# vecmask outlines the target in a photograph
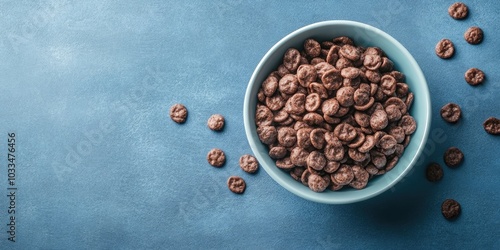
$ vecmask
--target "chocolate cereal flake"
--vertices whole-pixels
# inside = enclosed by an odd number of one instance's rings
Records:
[[[356,165],[352,167],[352,169],[354,174],[354,178],[352,182],[348,184],[352,187],[356,189],[363,189],[367,185],[369,178],[369,173],[363,168],[359,166]]]
[[[222,167],[224,164],[226,159],[225,156],[224,152],[220,149],[217,148],[211,149],[207,155],[207,160],[209,164],[215,167]]]
[[[484,81],[485,77],[485,75],[483,71],[477,68],[471,68],[467,70],[465,74],[465,79],[467,83],[473,86],[479,85],[480,84]]]
[[[442,215],[447,219],[450,220],[454,219],[460,215],[461,209],[461,205],[455,200],[451,199],[447,199],[442,203],[441,208]]]
[[[315,174],[311,174],[310,176],[309,174],[308,180],[307,182],[310,189],[315,192],[322,192],[327,188],[329,183],[323,178],[319,175]]]
[[[306,163],[308,167],[309,167],[315,170],[322,170],[325,166],[327,162],[327,161],[324,155],[318,151],[312,151],[307,157]]]
[[[287,151],[285,147],[279,146],[274,146],[276,147],[271,147],[269,151],[269,156],[274,159],[280,159],[285,157],[287,153]]]
[[[320,56],[321,52],[321,46],[319,42],[313,39],[307,39],[304,43],[304,48],[306,55],[312,57],[316,57]]]
[[[454,103],[448,103],[441,108],[440,113],[442,118],[446,121],[450,123],[455,123],[460,119],[461,115],[461,110],[460,106]]]
[[[268,145],[270,145],[276,142],[278,133],[275,127],[273,126],[261,126],[257,128],[257,131],[260,141]]]
[[[341,186],[346,185],[347,185],[355,178],[354,173],[351,166],[346,165],[342,165],[335,173],[331,175],[331,181],[336,184]]]
[[[254,173],[258,170],[259,164],[257,160],[254,156],[247,154],[242,156],[241,156],[239,160],[239,164],[242,170],[248,173]]]
[[[286,51],[284,56],[283,59],[283,64],[286,70],[287,70],[290,72],[295,72],[297,69],[300,63],[301,57],[300,53],[297,49],[291,48]]]
[[[474,26],[467,29],[467,30],[464,34],[464,39],[470,44],[475,45],[481,43],[484,35],[482,29],[476,26]]]
[[[455,50],[454,45],[452,41],[448,39],[441,39],[437,44],[435,48],[435,52],[437,56],[443,59],[447,59],[452,57],[454,53]]]
[[[230,191],[237,194],[241,194],[245,191],[246,187],[246,183],[245,183],[244,179],[238,176],[230,176],[227,182],[228,187]]]
[[[223,116],[219,114],[214,114],[208,119],[207,126],[212,130],[217,131],[221,131],[223,128],[225,124],[225,120]]]
[[[495,135],[500,135],[500,119],[494,117],[490,117],[484,121],[483,126],[485,131],[490,134]]]
[[[290,158],[291,157],[285,157],[287,158],[280,159],[276,161],[276,166],[279,168],[286,170],[290,170],[294,168],[295,166],[292,162]]]
[[[448,148],[444,155],[444,161],[447,166],[453,168],[455,168],[460,165],[461,162],[463,161],[464,155],[461,150],[455,147],[451,147],[449,148]]]
[[[444,174],[443,171],[442,167],[437,163],[433,162],[428,165],[426,169],[426,178],[431,182],[436,182],[442,179]]]
[[[181,124],[185,122],[187,118],[188,112],[186,108],[183,104],[175,104],[170,108],[170,112],[169,113],[172,120],[177,123]]]
[[[467,17],[468,13],[468,8],[464,3],[460,2],[455,2],[448,8],[448,12],[451,17],[455,19],[463,19]]]

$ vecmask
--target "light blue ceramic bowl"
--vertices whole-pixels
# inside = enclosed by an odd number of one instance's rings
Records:
[[[393,37],[378,29],[362,23],[342,20],[334,20],[315,23],[296,30],[279,41],[267,52],[257,66],[248,84],[245,96],[243,111],[245,131],[250,145],[260,164],[271,177],[282,186],[291,192],[303,198],[320,203],[339,204],[353,203],[374,197],[392,187],[406,175],[416,163],[426,143],[431,123],[431,105],[428,87],[424,76],[418,64],[408,51],[397,41]],[[313,192],[307,187],[291,178],[289,174],[276,167],[275,163],[269,156],[265,145],[261,143],[256,132],[255,117],[255,109],[257,101],[257,93],[261,84],[269,74],[278,67],[286,50],[291,47],[301,49],[304,41],[308,38],[314,38],[320,41],[329,40],[338,36],[350,36],[356,44],[364,47],[373,46],[380,47],[395,64],[395,68],[406,75],[406,81],[414,95],[414,101],[410,112],[417,122],[417,129],[403,155],[394,169],[385,174],[370,180],[366,188],[359,190],[347,188],[334,192],[328,190],[322,193]]]

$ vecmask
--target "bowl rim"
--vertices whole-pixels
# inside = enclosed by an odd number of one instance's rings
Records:
[[[430,94],[425,76],[419,65],[414,58],[406,48],[394,38],[385,32],[377,28],[367,24],[355,21],[345,20],[329,20],[314,23],[304,26],[290,33],[281,39],[271,47],[261,59],[253,72],[246,89],[243,106],[243,116],[246,138],[255,156],[261,158],[255,141],[254,143],[250,121],[250,116],[247,111],[249,108],[253,83],[256,84],[255,81],[265,62],[268,61],[272,54],[286,42],[290,39],[305,31],[325,26],[347,25],[370,30],[382,36],[397,48],[416,71],[415,74],[419,75],[423,80],[422,85],[422,90],[426,105],[424,125],[423,137],[418,146],[415,155],[401,174],[389,182],[382,188],[363,196],[354,196],[350,199],[337,200],[327,196],[310,196],[298,190],[268,168],[273,166],[268,166],[264,164],[261,165],[269,176],[280,185],[292,193],[307,200],[328,204],[348,204],[362,201],[376,196],[384,192],[392,187],[406,176],[415,165],[422,153],[428,138],[431,124],[432,107],[430,98]]]

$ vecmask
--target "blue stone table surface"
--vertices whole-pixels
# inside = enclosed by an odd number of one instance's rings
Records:
[[[466,20],[453,20],[446,11],[453,1],[287,1],[140,1],[122,0],[55,1],[0,0],[0,249],[402,249],[500,249],[500,137],[487,134],[482,127],[483,120],[491,116],[500,117],[500,31],[500,5],[495,1],[467,1],[470,12]],[[426,76],[432,99],[432,124],[423,162],[399,183],[378,197],[358,203],[346,205],[324,205],[304,200],[287,191],[270,178],[263,169],[253,175],[245,173],[238,166],[238,157],[251,152],[243,127],[243,99],[248,80],[262,56],[281,38],[300,27],[323,20],[355,20],[380,28],[401,42],[415,58]],[[462,119],[456,124],[447,124],[439,115],[440,108],[450,101],[462,106]],[[461,148],[466,158],[460,167],[453,169],[444,166],[443,153],[450,145]],[[441,214],[441,203],[448,198],[456,199],[462,206],[462,213],[455,221],[447,221]],[[453,58],[444,61],[435,55],[434,47],[441,38],[450,38],[455,44],[456,52]],[[182,102],[189,110],[188,121],[180,126],[168,117],[169,106]],[[223,149],[227,156],[226,166],[218,169],[208,165],[205,154],[214,147]],[[474,88],[464,81],[464,71],[476,66],[486,73],[486,82]],[[444,179],[433,184],[425,179],[425,167],[430,161],[443,165]],[[240,175],[248,181],[244,195],[232,194],[225,183],[230,175]],[[481,26],[485,35],[481,45],[469,45],[462,36],[469,26]],[[223,132],[217,133],[206,128],[207,118],[214,113],[224,114],[227,124]],[[9,182],[8,168],[9,138],[15,138],[15,177]]]

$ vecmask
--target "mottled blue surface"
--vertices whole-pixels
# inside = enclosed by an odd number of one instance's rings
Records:
[[[280,1],[143,1],[3,1],[0,7],[0,249],[119,249],[246,248],[302,249],[437,248],[500,249],[500,219],[499,206],[500,138],[484,133],[482,122],[490,116],[500,117],[499,20],[500,5],[493,1],[467,1],[471,14],[466,20],[458,21],[448,16],[447,8],[454,1],[392,1],[377,3],[370,1],[295,1],[286,5]],[[351,205],[323,205],[304,200],[283,189],[262,170],[254,175],[245,174],[238,166],[239,155],[250,153],[242,122],[242,104],[247,82],[260,59],[273,44],[293,30],[314,22],[334,19],[346,19],[364,22],[384,30],[403,44],[419,63],[428,81],[433,105],[433,122],[424,162],[391,190],[374,199]],[[8,132],[16,132],[16,243],[8,242],[7,137]],[[425,165],[432,160],[443,164],[442,154],[450,146],[457,146],[465,153],[465,161],[457,170],[444,167],[445,177],[438,183],[429,183],[424,176]],[[439,108],[449,102],[455,102],[462,106],[463,117],[457,125],[446,124],[439,116]],[[441,201],[452,197],[462,204],[463,214],[453,222],[444,219],[440,212]],[[451,60],[443,60],[434,55],[434,46],[441,38],[450,38],[456,45],[456,54]],[[188,121],[181,126],[168,119],[168,107],[177,102],[184,103],[190,111]],[[213,146],[226,150],[227,164],[217,170],[206,163],[206,154]],[[469,67],[480,67],[488,77],[483,85],[471,88],[462,77]],[[248,187],[244,195],[235,195],[228,191],[225,183],[229,175],[242,175],[247,181]],[[464,31],[475,24],[484,29],[485,37],[481,45],[468,45],[463,38]],[[228,123],[222,133],[211,132],[205,122],[212,113],[222,113]]]

